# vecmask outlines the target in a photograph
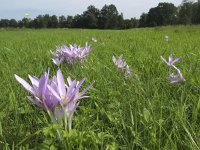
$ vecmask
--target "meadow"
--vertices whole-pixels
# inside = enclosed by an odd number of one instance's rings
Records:
[[[176,27],[165,27],[125,30],[94,30],[72,29],[43,29],[39,30],[23,29],[4,29],[0,30],[0,149],[19,149],[23,150],[28,149],[89,149],[94,150],[98,149],[105,150],[125,149],[168,150],[196,150],[200,149],[200,26],[178,26]],[[84,88],[94,80],[96,81],[86,94],[91,97],[82,100],[74,115],[72,127],[73,129],[69,132],[64,130],[60,124],[52,125],[48,114],[28,100],[27,96],[30,95],[14,78],[14,73],[28,81],[28,74],[38,76],[40,76],[50,68],[50,76],[57,73],[58,67],[52,63],[50,50],[55,50],[57,46],[64,44],[76,44],[84,46],[87,41],[93,49],[82,65],[78,64],[70,66],[63,62],[60,67],[65,78],[70,75],[73,79],[79,80],[86,76],[87,80],[83,85]],[[161,60],[160,55],[167,59],[171,52],[175,58],[182,57],[182,60],[176,64],[181,70],[186,81],[176,84],[170,84],[167,79],[168,75],[168,69],[165,63]],[[123,58],[133,70],[137,78],[133,76],[128,78],[124,78],[124,74],[118,71],[112,60],[113,55],[117,57],[123,53]],[[55,129],[60,130],[61,135],[61,139],[57,139]],[[164,35],[170,35],[170,41],[166,43]],[[91,41],[91,37],[96,37],[97,43]]]

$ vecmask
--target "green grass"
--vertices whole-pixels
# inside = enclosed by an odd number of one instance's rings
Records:
[[[23,29],[9,30],[0,30],[0,122],[0,149],[77,149],[99,149],[103,150],[128,149],[146,149],[155,150],[159,149],[170,150],[196,150],[200,149],[200,35],[200,26],[194,26],[192,27],[176,27],[154,28],[127,30],[80,30],[76,29],[34,30]],[[63,130],[60,125],[53,127],[47,113],[30,102],[26,97],[28,94],[18,82],[14,78],[14,73],[28,81],[28,74],[38,76],[40,76],[50,68],[50,75],[56,74],[57,68],[51,61],[52,56],[49,50],[55,50],[55,46],[63,44],[72,44],[76,43],[84,46],[88,40],[94,49],[84,62],[83,66],[75,65],[71,67],[66,64],[62,63],[61,69],[65,77],[70,76],[74,79],[80,80],[84,77],[87,77],[86,83],[82,86],[87,87],[94,79],[96,82],[87,94],[91,98],[82,100],[73,118],[73,130],[69,133]],[[186,81],[182,83],[173,85],[166,80],[167,76],[167,65],[160,59],[160,54],[167,59],[171,51],[175,57],[183,56],[181,62],[177,63],[177,67],[180,68]],[[112,55],[118,56],[123,53],[123,57],[130,66],[138,77],[138,80],[131,78],[125,79],[123,74],[118,72],[112,61]],[[62,139],[58,140],[56,136],[55,128],[57,128],[61,131]],[[164,38],[165,34],[171,36],[171,40],[168,44]],[[99,42],[93,44],[90,39],[95,36]]]

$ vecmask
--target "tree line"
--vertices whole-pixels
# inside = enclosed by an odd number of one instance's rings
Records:
[[[21,20],[10,19],[0,19],[0,27],[7,28],[5,27],[20,28],[79,28],[102,29],[125,29],[141,27],[150,27],[170,25],[177,25],[182,24],[186,25],[195,24],[200,24],[200,2],[195,2],[188,0],[183,0],[182,4],[177,7],[173,4],[164,2],[160,3],[155,7],[150,9],[148,13],[143,13],[139,19],[134,18],[128,19],[124,19],[123,13],[119,13],[115,5],[111,4],[112,5],[104,5],[101,10],[97,9],[95,6],[91,5],[82,14],[78,14],[74,16],[69,16],[65,17],[64,15],[58,17],[55,15],[50,16],[49,14],[42,15],[38,15],[36,18],[32,19],[26,17]]]

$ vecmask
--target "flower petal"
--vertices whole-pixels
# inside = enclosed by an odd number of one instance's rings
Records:
[[[178,62],[183,58],[179,57],[181,58],[177,58],[173,61],[172,61],[171,65],[172,65],[177,62]]]
[[[168,65],[170,64],[161,56],[160,56],[163,61]]]
[[[28,99],[36,105],[41,108],[45,110],[45,108],[43,104],[41,102],[34,99],[33,100],[31,96],[27,96]]]
[[[32,94],[34,94],[34,92],[32,88],[28,82],[27,82],[23,79],[15,74],[16,75],[14,75],[16,80],[29,92]]]
[[[82,93],[81,91],[80,97],[82,97],[88,90],[95,82],[94,80]]]
[[[85,82],[86,78],[84,78],[78,83],[77,88],[79,89],[84,82]]]
[[[172,54],[170,54],[169,58],[169,62],[167,63],[172,64],[173,58]]]
[[[66,96],[66,90],[63,76],[61,70],[60,72],[60,68],[57,72],[57,76],[58,90],[61,97],[62,98]]]
[[[76,87],[76,80],[74,80],[69,87],[67,91],[67,95],[71,95],[73,91]]]
[[[45,71],[45,74],[40,78],[38,90],[38,97],[41,99],[43,99],[46,89],[48,81],[48,75]]]
[[[116,63],[116,59],[113,55],[112,59],[114,63]]]
[[[31,79],[32,85],[33,85],[37,87],[39,86],[39,79],[36,78],[29,75],[28,74],[30,81]]]

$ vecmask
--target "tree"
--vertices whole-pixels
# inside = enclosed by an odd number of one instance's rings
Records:
[[[49,14],[45,14],[43,17],[43,21],[45,29],[46,28],[51,28],[51,16],[50,18]]]
[[[21,20],[18,21],[18,26],[19,28],[23,28],[24,26],[23,21]]]
[[[191,24],[192,22],[192,9],[193,3],[192,1],[184,0],[180,6],[179,7],[178,17],[179,19],[179,23],[187,25],[185,24]]]
[[[74,16],[73,23],[73,27],[76,28],[82,28],[83,26],[82,27],[83,23],[83,16],[82,15],[78,15],[78,14]]]
[[[72,16],[67,16],[66,26],[67,28],[71,28],[75,25],[73,24],[74,20],[73,22],[74,17]]]
[[[59,26],[60,28],[64,28],[67,27],[67,21],[65,17],[65,15],[64,17],[63,15],[59,17]]]
[[[110,5],[106,5],[101,9],[100,13],[99,22],[99,26],[100,28],[109,29],[117,28],[118,20],[118,12],[116,7],[114,7],[116,6],[112,4]]]
[[[157,7],[151,8],[148,13],[147,20],[148,27],[149,26],[155,26],[159,25],[157,26],[167,25],[171,25],[175,23],[177,12],[177,8],[173,5],[175,4],[169,3],[163,2],[165,3],[159,3]]]
[[[137,28],[139,25],[139,20],[135,19],[137,18],[132,18],[130,19],[125,19],[124,22],[124,28],[123,26],[124,29]]]
[[[58,26],[58,20],[56,15],[54,15],[50,17],[50,25],[51,23],[50,27],[53,28],[57,28]]]
[[[147,14],[146,13],[142,13],[141,17],[140,15],[139,23],[139,27],[146,27],[147,25]]]
[[[119,16],[118,14],[118,25],[117,25],[120,29],[124,28],[124,21],[123,14],[122,12]]]
[[[198,3],[197,16],[197,23],[199,23],[200,25],[200,0],[198,0],[197,5]]]
[[[194,24],[198,24],[199,22],[200,11],[199,10],[199,5],[196,1],[196,3],[193,3],[192,6],[192,14],[191,23]]]
[[[23,18],[22,20],[23,24],[23,28],[24,27],[28,28],[29,27],[30,19],[26,18]]]
[[[44,17],[42,15],[38,15],[33,21],[31,25],[32,26],[34,26],[36,28],[46,28],[46,25],[44,21]]]
[[[9,27],[9,20],[7,19],[2,19],[1,18],[0,27],[5,27],[5,28]]]
[[[10,21],[9,19],[9,27],[11,27],[16,28],[18,25],[17,21],[15,19],[11,19]]]
[[[96,28],[98,27],[98,23],[99,11],[97,8],[94,7],[96,6],[90,5],[84,13],[83,11],[83,25],[81,25],[85,28]]]

